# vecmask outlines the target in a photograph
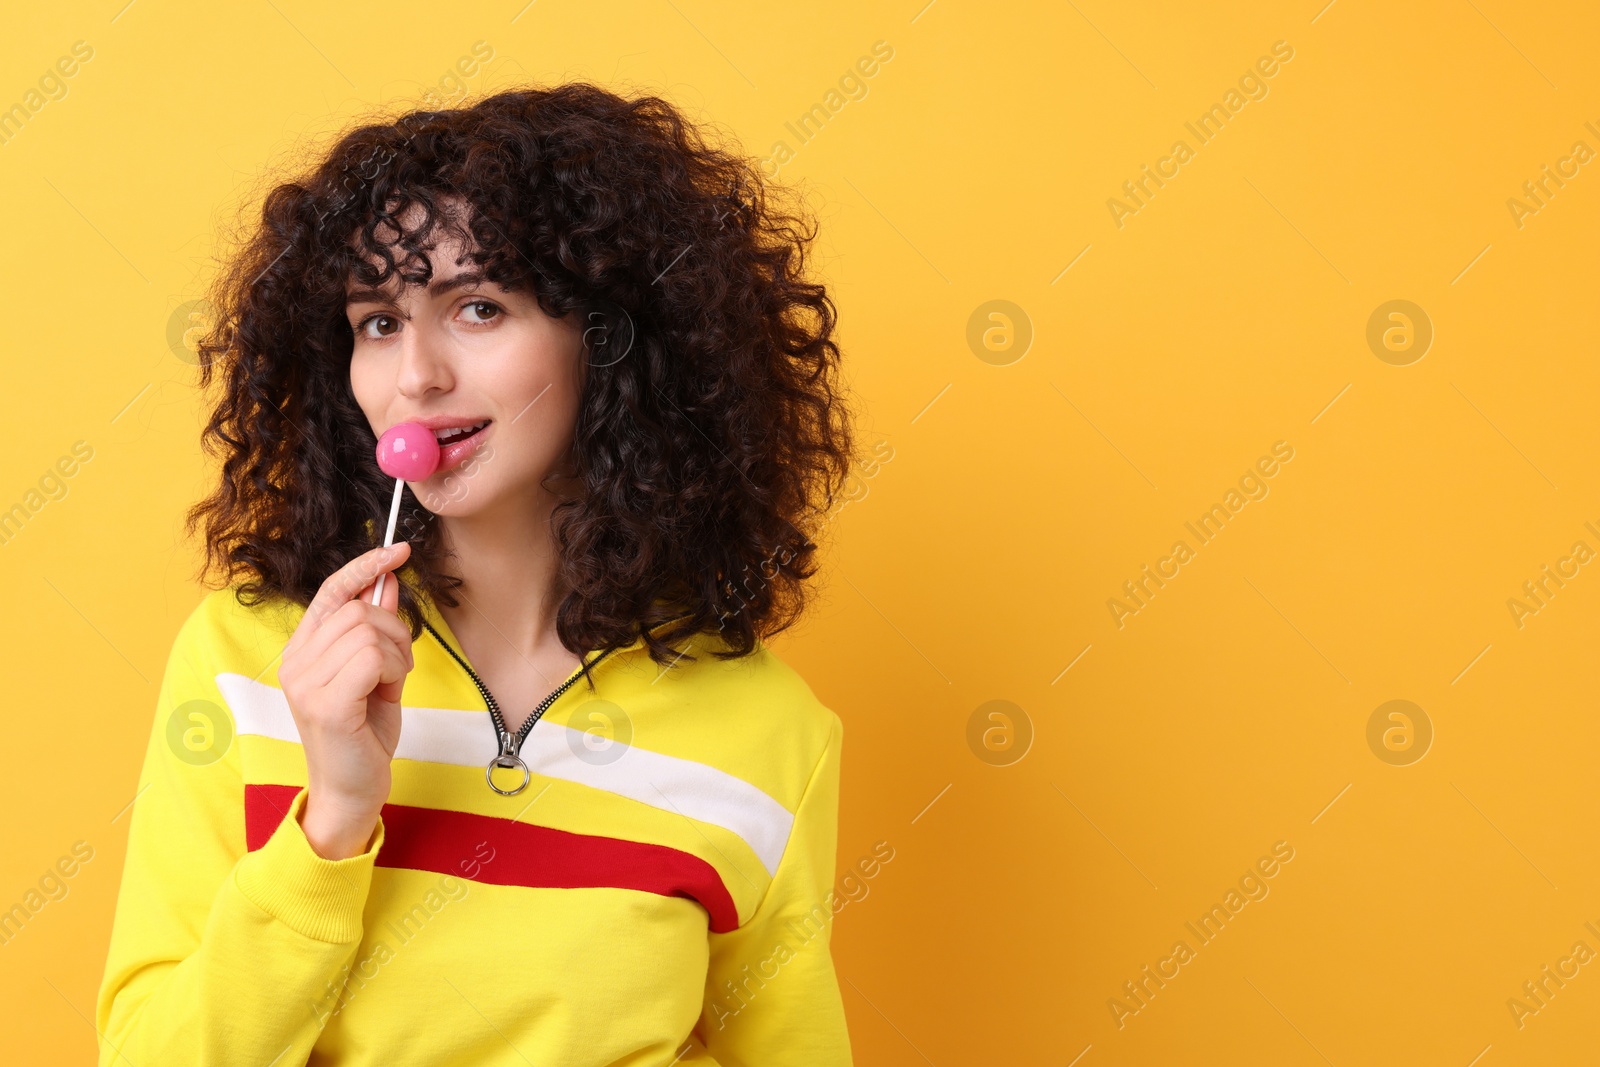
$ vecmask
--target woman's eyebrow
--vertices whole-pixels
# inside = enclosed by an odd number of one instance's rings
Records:
[[[437,297],[455,289],[479,284],[485,279],[482,271],[467,271],[448,278],[435,280],[428,287],[428,296]],[[390,293],[384,290],[369,288],[358,288],[347,293],[347,305],[366,302],[384,303],[393,299]]]

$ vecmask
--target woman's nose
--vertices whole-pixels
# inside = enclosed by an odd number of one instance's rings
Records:
[[[440,339],[429,334],[426,327],[413,326],[401,340],[397,390],[403,395],[414,398],[420,397],[432,390],[448,390],[454,384],[447,346]]]

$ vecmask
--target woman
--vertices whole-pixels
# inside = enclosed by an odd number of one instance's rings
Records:
[[[254,231],[212,292],[217,323],[201,345],[201,386],[221,385],[203,440],[222,459],[220,485],[188,515],[227,585],[203,598],[175,639],[144,761],[98,1013],[102,1064],[485,1065],[850,1064],[850,1050],[829,947],[842,723],[763,641],[798,617],[818,531],[853,458],[828,295],[800,277],[812,232],[769,204],[758,172],[739,155],[711,146],[666,102],[571,84],[365,126],[346,135],[302,179],[271,190]],[[405,497],[399,544],[381,547],[393,484],[374,463],[376,435],[402,421],[422,421],[442,441],[441,469]]]

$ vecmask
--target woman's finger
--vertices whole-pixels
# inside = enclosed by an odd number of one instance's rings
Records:
[[[370,604],[366,599],[356,598],[343,605],[296,649],[292,659],[286,654],[286,661],[294,664],[296,670],[312,672],[305,677],[319,684],[333,673],[326,669],[318,671],[314,667],[330,655],[330,650],[348,634],[361,628],[363,624],[370,625],[408,662],[412,659],[413,640],[410,631],[396,613]]]
[[[372,641],[370,634],[352,630],[339,639],[317,661],[305,681],[314,688],[328,689],[336,704],[351,706],[360,705],[380,681],[402,679],[409,673],[410,660],[387,640]],[[373,659],[372,649],[377,652],[378,675],[371,675],[368,661]]]
[[[384,581],[384,587],[380,602],[380,606],[391,614],[397,614],[399,603],[399,583],[394,573],[390,573]],[[365,603],[371,603],[375,581],[362,589],[358,599]]]
[[[358,596],[362,589],[374,583],[379,574],[399,567],[409,557],[409,542],[399,542],[392,546],[376,548],[357,556],[324,580],[285,649],[286,655],[313,637],[318,629],[343,605]]]

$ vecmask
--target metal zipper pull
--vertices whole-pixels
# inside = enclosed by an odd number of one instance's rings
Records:
[[[520,793],[527,787],[531,778],[531,774],[525,763],[514,750],[516,743],[516,736],[501,728],[500,732],[501,752],[486,766],[486,779],[490,788],[503,795],[510,796]],[[497,768],[521,769],[523,781],[513,789],[505,790],[497,786],[493,780],[493,771]]]

